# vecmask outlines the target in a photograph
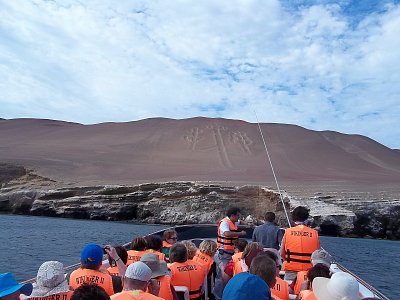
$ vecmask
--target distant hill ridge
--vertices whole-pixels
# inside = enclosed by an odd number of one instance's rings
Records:
[[[36,119],[0,119],[0,162],[10,162],[28,167],[49,178],[65,182],[84,183],[120,184],[150,181],[187,180],[258,182],[272,180],[272,175],[257,124],[237,120],[205,118],[199,117],[180,120],[157,118],[121,123],[105,123],[90,125],[59,121]],[[400,181],[400,151],[388,148],[369,138],[359,135],[349,135],[331,131],[313,131],[295,125],[279,124],[260,124],[279,180],[300,181],[342,181],[391,183]]]

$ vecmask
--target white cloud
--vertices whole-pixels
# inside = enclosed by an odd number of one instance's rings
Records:
[[[158,116],[180,118],[202,115],[238,118],[254,122],[254,108],[258,111],[260,121],[290,123],[318,130],[330,130],[367,135],[388,146],[399,148],[400,90],[400,5],[391,3],[376,7],[353,7],[351,1],[332,3],[323,1],[301,6],[287,1],[162,1],[29,1],[0,1],[0,117],[8,118],[23,117],[49,118],[88,123],[111,121],[126,121]]]

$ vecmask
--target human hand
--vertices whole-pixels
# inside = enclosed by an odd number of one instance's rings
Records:
[[[246,236],[247,234],[247,232],[243,230],[243,231],[240,232],[240,236]]]
[[[115,249],[115,248],[110,245],[106,245],[104,248],[104,251],[109,255],[111,259],[115,260],[119,258],[119,257]]]

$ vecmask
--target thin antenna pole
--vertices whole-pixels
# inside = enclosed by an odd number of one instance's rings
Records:
[[[256,118],[258,126],[262,139],[266,152],[273,175],[280,197],[281,202],[283,206],[284,212],[286,216],[288,223],[289,227],[291,227],[291,225],[290,220],[288,215],[280,188],[275,173],[272,163],[266,143],[264,137],[258,118],[256,111],[254,111]]]

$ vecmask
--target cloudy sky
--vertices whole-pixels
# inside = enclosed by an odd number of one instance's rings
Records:
[[[0,118],[42,118],[64,120],[88,124],[111,121],[129,121],[152,117],[185,118],[199,116],[234,118],[256,123],[255,110],[260,121],[295,124],[314,130],[329,130],[366,135],[391,148],[400,148],[400,0],[339,0],[335,1],[285,0],[168,1],[36,0],[0,0]]]

